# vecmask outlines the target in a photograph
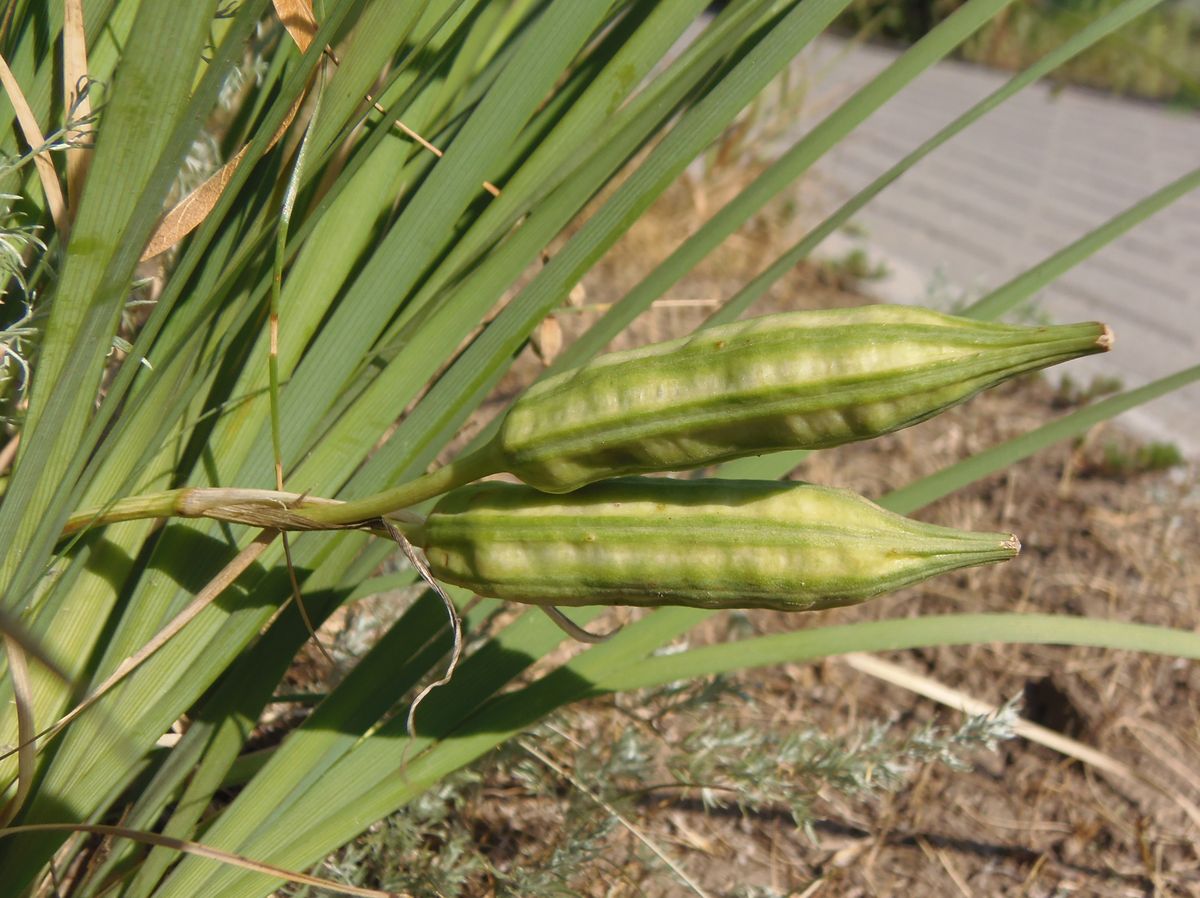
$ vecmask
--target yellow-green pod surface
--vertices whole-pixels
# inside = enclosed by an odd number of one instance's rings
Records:
[[[522,485],[491,482],[462,487],[446,495],[429,514],[421,539],[433,576],[483,595],[532,604],[684,605],[707,608],[765,608],[783,610],[812,610],[853,603],[962,567],[1005,560],[1016,555],[1020,545],[1012,534],[966,532],[914,521],[888,511],[851,492],[806,484],[763,481],[689,481],[652,478],[626,478],[597,483],[565,496],[550,495]]]
[[[871,306],[849,309],[778,314],[702,330],[687,338],[605,355],[533,386],[512,405],[492,447],[500,466],[541,491],[566,492],[595,481],[624,474],[683,469],[784,449],[816,449],[873,437],[922,421],[1011,376],[1109,348],[1111,336],[1102,324],[1032,327],[973,321],[909,306]]]

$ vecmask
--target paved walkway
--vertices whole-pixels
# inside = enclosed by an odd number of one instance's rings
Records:
[[[957,296],[976,297],[1045,257],[1149,193],[1200,165],[1200,116],[1069,88],[1056,93],[1042,83],[1026,89],[930,155],[858,214],[863,236],[834,235],[817,253],[837,257],[861,241],[871,258],[883,261],[892,274],[865,287],[887,300],[945,305]],[[1076,381],[1087,382],[1094,375],[1117,376],[1127,388],[1200,362],[1200,191],[1194,191],[1085,261],[1037,297],[1038,312],[1056,321],[1102,319],[1111,325],[1118,339],[1113,353],[1064,366]],[[1005,80],[1004,75],[957,62],[946,62],[923,74],[820,162],[805,186],[806,202],[828,211]],[[801,58],[813,85],[806,103],[808,126],[893,60],[893,51],[824,39]],[[1200,385],[1150,403],[1119,420],[1149,438],[1171,440],[1192,457],[1200,458]]]

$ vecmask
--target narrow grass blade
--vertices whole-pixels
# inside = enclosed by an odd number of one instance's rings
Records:
[[[194,124],[182,120],[197,62],[216,0],[185,5],[186,13],[154,4],[143,7],[101,129],[94,158],[95,185],[83,198],[46,330],[34,379],[22,443],[0,515],[0,543],[27,547],[22,553],[8,553],[0,561],[0,587],[6,607],[13,608],[23,602],[32,579],[37,576],[68,510],[55,508],[51,499],[63,479],[78,473],[77,450],[91,409],[141,242],[153,226]],[[207,78],[204,83],[214,97],[218,78]]]
[[[356,481],[356,487],[396,481],[396,475],[429,448],[430,439],[461,422],[469,411],[461,402],[464,397],[477,397],[485,387],[494,383],[530,331],[556,305],[565,298],[570,289],[693,158],[719,134],[725,122],[750,101],[775,74],[844,7],[842,0],[820,0],[791,9],[682,119],[629,178],[534,279],[475,340],[402,423],[388,443],[368,463]]]
[[[884,498],[881,504],[899,513],[908,513],[1026,458],[1042,449],[1084,433],[1090,428],[1121,413],[1200,380],[1200,364],[1157,380],[1138,388],[1094,403],[1020,436],[984,451],[894,491]]]
[[[1200,167],[1187,173],[1134,204],[1124,211],[980,299],[960,314],[968,317],[997,318],[1011,310],[1082,261],[1130,229],[1191,191],[1200,186]]]
[[[812,660],[850,652],[878,652],[937,646],[1008,643],[1090,646],[1151,653],[1196,659],[1200,658],[1200,635],[1193,632],[1117,621],[1044,614],[960,614],[875,621],[792,632],[703,647],[668,655],[659,655],[601,676],[596,683],[597,691],[625,691],[753,667]]]
[[[824,240],[845,224],[874,198],[930,153],[1021,90],[1034,83],[1148,10],[1159,4],[1162,0],[1128,0],[1090,24],[1069,40],[1017,75],[937,132],[864,188],[779,257],[741,289],[707,320],[706,326],[718,325],[735,319],[767,292],[771,285],[807,257]],[[998,317],[981,308],[977,313],[981,318]]]
[[[556,372],[599,350],[612,335],[623,328],[771,200],[807,170],[819,158],[928,67],[945,56],[1005,7],[1012,0],[969,0],[821,122],[709,220],[605,315],[605,319],[577,341],[574,347],[551,367]]]

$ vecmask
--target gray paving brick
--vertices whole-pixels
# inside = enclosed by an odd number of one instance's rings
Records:
[[[1069,87],[1055,93],[1041,84],[1032,86],[939,149],[858,214],[868,249],[895,270],[890,282],[873,286],[891,300],[924,301],[929,283],[941,278],[946,292],[976,294],[999,285],[1166,184],[1200,165],[1200,116]],[[1200,193],[1194,193],[1140,225],[1068,273],[1036,299],[1044,314],[1065,320],[1106,319],[1119,335],[1114,352],[1076,364],[1075,371],[1120,377],[1130,388],[1200,362]],[[1007,75],[949,61],[920,76],[815,167],[826,214],[946,123],[1005,82]],[[809,87],[810,107],[828,112],[895,58],[894,51],[823,39],[803,55],[804,70],[825,73]],[[1154,402],[1121,420],[1155,439],[1170,439],[1200,459],[1200,386]],[[820,118],[804,115],[779,151]]]

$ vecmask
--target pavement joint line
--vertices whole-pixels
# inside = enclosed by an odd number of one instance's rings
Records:
[[[862,283],[866,291],[891,302],[927,302],[931,289],[947,295],[978,295],[980,285],[997,286],[1197,165],[1200,143],[1200,116],[1069,87],[1051,90],[1034,84],[943,145],[853,216],[861,236],[832,235],[815,255],[837,258],[858,249],[889,268],[888,278]],[[1038,308],[1052,317],[1104,316],[1118,336],[1115,352],[1074,369],[1116,376],[1131,389],[1200,359],[1200,192],[1184,197],[1114,241],[1038,294]],[[1008,75],[952,60],[937,64],[901,91],[814,167],[810,177],[820,180],[828,213],[935,131],[1007,80]],[[808,103],[823,116],[892,61],[897,51],[822,37],[803,53],[801,65],[826,74],[808,88]],[[1200,460],[1200,385],[1194,385],[1120,417],[1122,424],[1152,439],[1171,439],[1188,455]],[[801,114],[791,132],[771,145],[779,153],[821,119]],[[956,202],[945,190],[963,191]]]

